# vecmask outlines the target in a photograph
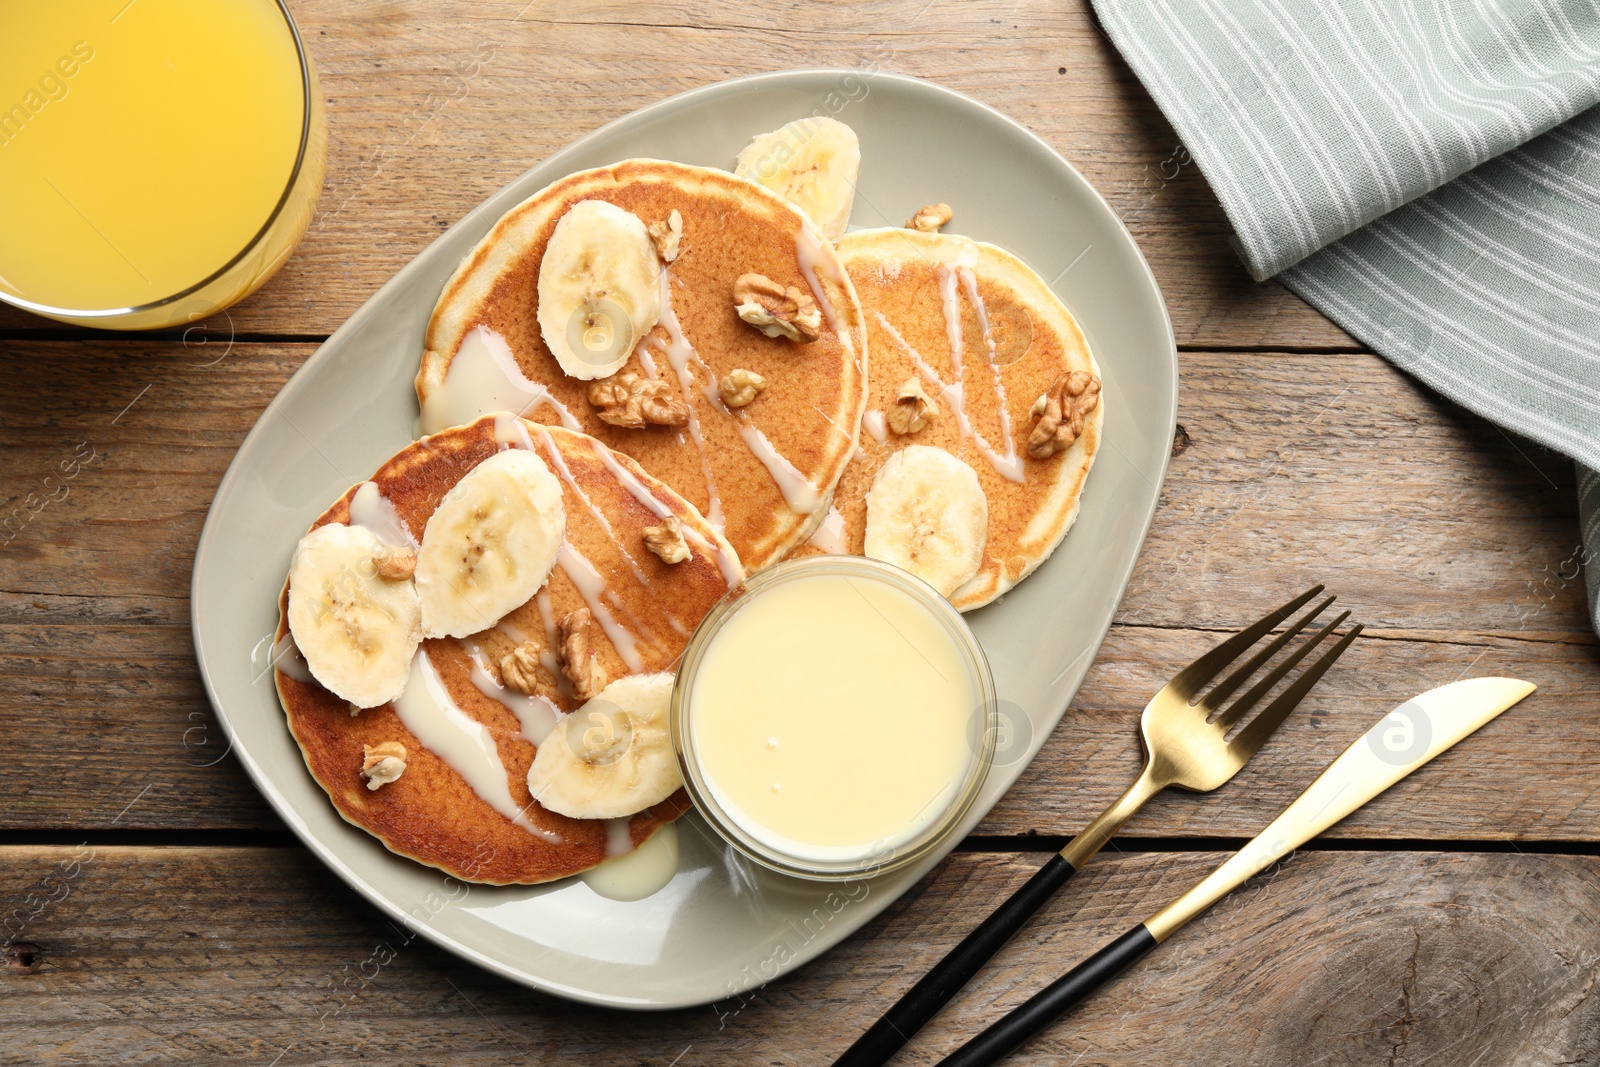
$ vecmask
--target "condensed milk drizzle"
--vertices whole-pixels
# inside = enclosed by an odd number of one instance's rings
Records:
[[[997,397],[997,405],[1001,431],[1007,443],[1007,456],[1015,460],[1016,454],[1007,399],[997,358],[996,344],[991,329],[984,302],[978,290],[976,279],[972,271],[967,266],[959,266],[957,270],[965,292],[976,313],[986,351],[987,361],[991,369]]]
[[[804,220],[796,238],[796,250],[798,265],[831,330],[838,338],[840,345],[850,354],[858,372],[862,372],[861,357],[855,348],[853,336],[840,320],[834,306],[819,281],[819,268],[828,271],[831,280],[840,281],[832,272],[833,263],[824,254],[820,237],[809,220]]]
[[[534,824],[512,797],[506,770],[490,730],[458,708],[425,651],[419,649],[412,662],[411,675],[403,692],[392,704],[398,718],[421,744],[449,765],[481,799],[502,815],[531,834],[559,844],[561,837]]]
[[[479,692],[510,710],[518,718],[523,738],[536,746],[543,743],[560,719],[560,712],[554,703],[543,697],[535,695],[524,695],[507,689],[498,682],[489,668],[487,655],[478,643],[464,638],[461,643],[472,665],[470,673],[471,680]]]
[[[582,502],[624,558],[640,584],[646,586],[650,585],[648,577],[616,533],[605,514],[595,506],[591,499],[574,478],[569,467],[555,447],[554,442],[548,432],[541,430],[540,435],[549,459],[561,477]]]
[[[632,634],[619,624],[604,601],[607,586],[602,576],[592,563],[568,542],[564,540],[557,556],[557,563],[582,596],[592,615],[632,673],[643,673],[644,663],[637,650],[637,644]]]
[[[904,352],[931,387],[936,390],[955,415],[960,432],[977,446],[997,472],[1011,481],[1021,483],[1024,479],[1024,465],[1008,435],[1006,453],[997,452],[984,436],[972,426],[964,407],[964,395],[961,383],[946,384],[937,373],[899,333],[882,312],[874,312],[880,325],[900,349]]]
[[[450,363],[440,387],[431,392],[422,407],[420,426],[424,434],[435,433],[447,427],[466,423],[488,412],[506,410],[524,416],[540,407],[552,408],[565,428],[581,431],[581,425],[568,408],[553,397],[544,385],[532,381],[523,374],[504,336],[480,324],[467,333]]]
[[[713,377],[711,370],[684,335],[672,305],[668,270],[663,270],[660,323],[667,331],[670,339],[667,345],[656,342],[657,347],[666,355],[676,374],[689,410],[688,427],[698,449],[715,516],[708,512],[707,518],[719,532],[725,529],[721,508],[692,397],[696,382],[689,364],[691,359]],[[788,459],[781,454],[742,411],[727,408],[713,380],[700,391],[713,406],[736,420],[741,438],[754,456],[763,463],[791,510],[801,514],[812,514],[821,503],[821,495]]]
[[[653,338],[656,349],[666,356],[678,380],[685,404],[688,409],[687,428],[698,452],[708,496],[707,521],[720,532],[725,529],[725,518],[699,421],[692,398],[694,381],[687,362],[694,350],[685,337],[672,305],[670,271],[664,268],[660,276],[660,316],[658,322],[668,331],[669,341],[665,344]]]
[[[836,507],[830,507],[826,517],[809,539],[810,544],[824,553],[833,554],[848,554],[848,544],[843,517]]]
[[[390,501],[383,494],[376,482],[368,481],[361,484],[351,498],[349,506],[350,525],[365,527],[381,542],[392,547],[406,547],[417,548],[420,544],[410,531]]]

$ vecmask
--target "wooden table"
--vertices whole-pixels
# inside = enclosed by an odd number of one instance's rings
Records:
[[[296,0],[293,6],[323,79],[332,143],[320,215],[295,258],[260,294],[182,336],[99,335],[6,311],[0,318],[7,381],[0,397],[8,539],[1,552],[0,896],[7,947],[0,965],[0,1060],[9,1063],[350,1063],[823,1064],[1120,788],[1137,768],[1136,711],[1178,666],[1288,593],[1323,580],[1369,629],[1252,768],[1215,796],[1162,796],[902,1056],[930,1063],[1042,983],[1195,879],[1290,801],[1331,757],[1404,696],[1470,674],[1513,674],[1541,684],[1534,698],[1228,900],[1033,1045],[1018,1064],[1600,1064],[1600,785],[1600,660],[1583,606],[1571,464],[1427,393],[1275,284],[1252,285],[1228,248],[1226,220],[1170,129],[1078,0],[1032,6],[1008,0],[648,5],[607,0]],[[300,362],[395,270],[492,191],[573,138],[662,96],[735,75],[806,65],[867,66],[927,77],[971,94],[1029,125],[1079,167],[1128,221],[1168,299],[1181,352],[1182,403],[1162,505],[1114,627],[1074,704],[1016,787],[934,875],[825,958],[742,999],[670,1014],[627,1015],[568,1004],[495,978],[399,931],[305,853],[225,750],[193,662],[187,604],[192,553],[211,495],[242,437]],[[76,478],[45,482],[76,457]]]

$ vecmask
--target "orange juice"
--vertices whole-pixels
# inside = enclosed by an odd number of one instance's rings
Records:
[[[123,328],[162,327],[197,319],[248,294],[268,278],[303,234],[319,190],[325,144],[320,95],[286,11],[274,0],[63,0],[0,5],[0,299],[67,321]]]

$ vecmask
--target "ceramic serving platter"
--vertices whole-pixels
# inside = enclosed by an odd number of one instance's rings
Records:
[[[323,862],[397,922],[493,972],[567,998],[619,1008],[666,1009],[729,999],[811,960],[868,921],[928,871],[1010,788],[1062,715],[1106,633],[1148,528],[1166,468],[1176,409],[1176,352],[1165,308],[1153,276],[1120,220],[1083,177],[1038,137],[992,109],[938,85],[895,75],[847,70],[800,70],[722,82],[666,100],[598,129],[527,172],[458,222],[389,281],[304,364],[262,415],[218,488],[195,559],[192,619],[200,670],[238,758],[288,825]],[[956,211],[950,230],[999,244],[1031,264],[1076,315],[1102,368],[1106,409],[1103,444],[1082,498],[1080,518],[1055,556],[1002,600],[967,616],[991,662],[1005,721],[999,755],[977,804],[937,856],[891,875],[837,886],[795,880],[756,868],[718,841],[693,813],[681,823],[682,867],[664,891],[632,904],[603,899],[576,878],[537,887],[469,886],[388,852],[378,841],[343,821],[310,776],[288,732],[267,665],[278,595],[298,537],[330,502],[411,440],[418,411],[412,386],[428,314],[452,269],[505,211],[549,183],[577,170],[641,156],[726,168],[752,136],[807,114],[832,115],[858,131],[863,159],[852,226],[899,225],[925,202],[948,201]]]

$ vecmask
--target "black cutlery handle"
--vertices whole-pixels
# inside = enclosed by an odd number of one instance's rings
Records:
[[[939,1063],[939,1067],[987,1067],[994,1064],[1150,951],[1158,943],[1147,927],[1141,924],[1112,942],[1016,1008]]]
[[[906,993],[834,1063],[834,1067],[881,1067],[962,988],[972,977],[1075,872],[1074,866],[1057,853]]]

